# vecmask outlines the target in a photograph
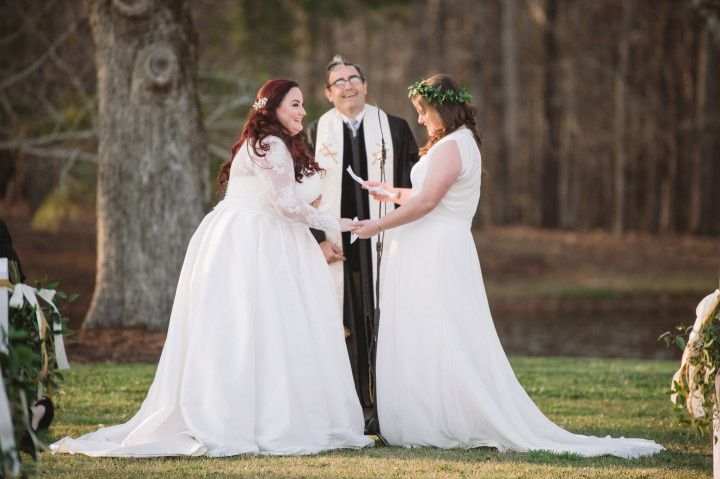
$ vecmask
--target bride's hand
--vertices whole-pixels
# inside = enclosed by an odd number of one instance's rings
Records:
[[[361,239],[367,239],[379,233],[380,231],[377,220],[364,220],[356,223],[356,228],[353,232]]]
[[[368,192],[375,200],[385,202],[394,202],[397,200],[397,196],[398,190],[386,183],[368,180],[363,183],[363,188],[368,189],[372,187],[381,187],[395,194],[395,197],[390,197],[386,195],[382,195],[371,191]]]
[[[357,228],[358,222],[356,222],[350,219],[346,218],[340,218],[339,223],[341,232],[353,231]]]
[[[315,200],[310,203],[310,206],[317,209],[321,203],[322,197],[322,195],[319,195]]]

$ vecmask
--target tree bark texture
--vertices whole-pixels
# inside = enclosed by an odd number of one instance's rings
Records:
[[[560,142],[561,134],[561,111],[558,90],[558,84],[560,80],[560,55],[556,27],[558,12],[558,0],[547,0],[546,7],[547,22],[544,37],[545,52],[544,109],[547,132],[547,142],[545,146],[541,179],[541,189],[543,200],[541,208],[541,225],[547,227],[557,227],[559,223],[559,194],[558,190]]]
[[[625,231],[626,163],[626,143],[625,139],[626,123],[625,105],[626,101],[626,80],[628,64],[630,30],[632,19],[631,5],[623,5],[623,18],[618,40],[617,53],[617,64],[614,74],[614,120],[613,124],[614,130],[614,158],[613,179],[614,191],[612,228],[615,235],[620,235]]]
[[[704,81],[703,106],[704,112],[702,117],[700,155],[701,183],[700,216],[697,233],[715,235],[720,234],[720,221],[718,217],[720,210],[720,193],[718,193],[720,182],[720,161],[718,157],[718,151],[720,151],[720,84],[717,80],[720,75],[720,35],[707,42],[706,47],[708,49],[704,67],[706,80]]]
[[[208,191],[207,149],[197,94],[197,38],[192,26],[189,5],[187,0],[85,0],[95,40],[99,105],[97,212],[98,255],[95,293],[83,326],[87,328],[143,326],[154,330],[167,327],[179,272],[190,236],[201,219]]]
[[[503,198],[500,204],[502,208],[495,220],[499,223],[507,223],[516,220],[515,199],[516,201],[515,188],[516,162],[518,135],[517,119],[518,99],[518,53],[516,37],[517,11],[517,5],[515,0],[501,0],[501,42],[502,60],[502,95],[503,99],[501,160],[498,165],[503,182]]]

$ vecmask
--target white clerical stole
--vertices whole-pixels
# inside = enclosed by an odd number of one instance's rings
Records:
[[[341,213],[342,175],[346,173],[343,167],[344,140],[343,127],[343,116],[334,107],[318,119],[317,135],[315,146],[315,160],[326,172],[323,178],[322,200],[319,206],[320,210],[339,217]],[[385,182],[392,185],[394,180],[393,161],[394,155],[387,113],[371,105],[366,105],[362,113],[354,118],[359,120],[357,126],[362,122],[363,127],[368,177],[372,181],[380,181],[381,176],[380,167],[382,152],[382,137],[384,137],[386,153],[385,170]],[[343,303],[343,262],[337,261],[329,265],[335,284],[341,308]],[[370,216],[373,220],[378,218],[379,202],[370,196],[369,201]],[[371,238],[373,279],[376,275],[376,251],[377,235]],[[336,231],[326,231],[326,239],[342,246],[341,234]],[[387,203],[388,210],[392,210],[395,204]]]

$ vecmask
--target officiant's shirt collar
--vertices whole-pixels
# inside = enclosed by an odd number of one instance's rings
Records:
[[[341,113],[340,114],[342,118],[343,121],[349,125],[353,123],[354,119],[358,125],[363,120],[365,112],[365,108],[360,113],[353,118],[350,118]]]

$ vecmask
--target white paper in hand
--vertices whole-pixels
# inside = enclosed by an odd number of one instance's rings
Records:
[[[354,243],[358,238],[358,236],[352,232],[351,231],[350,240],[350,244]],[[357,222],[358,221],[358,217],[354,217],[353,220],[353,222]]]
[[[367,187],[368,191],[385,196],[387,196],[394,199],[397,195],[389,191],[382,187],[376,186],[378,187]],[[361,185],[365,182],[362,178],[356,175],[350,166],[345,169],[348,173],[355,181]]]

